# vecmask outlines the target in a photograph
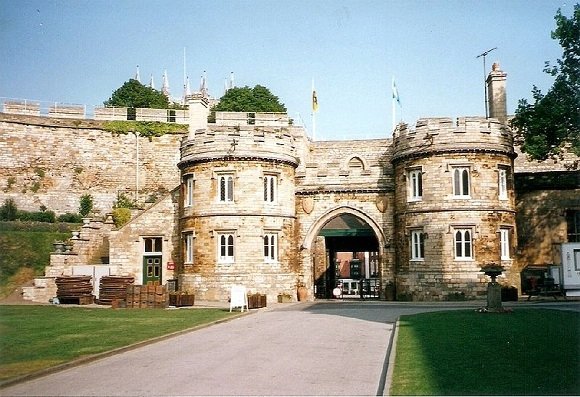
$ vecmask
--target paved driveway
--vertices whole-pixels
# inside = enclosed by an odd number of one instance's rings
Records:
[[[313,304],[280,305],[275,309],[261,310],[234,320],[191,332],[152,344],[0,390],[0,395],[71,396],[263,395],[374,395],[383,393],[388,348],[395,321],[402,314],[470,307],[469,305],[419,305],[376,302],[325,302]]]

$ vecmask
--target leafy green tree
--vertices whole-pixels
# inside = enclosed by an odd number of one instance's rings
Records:
[[[110,99],[104,102],[104,106],[110,106],[134,108],[151,108],[166,109],[170,107],[168,98],[161,92],[146,86],[134,79],[131,79],[124,83],[121,87],[114,91]]]
[[[88,194],[85,194],[80,198],[79,213],[81,216],[86,217],[92,210],[94,205],[92,195]]]
[[[280,102],[279,98],[271,93],[269,89],[260,85],[256,85],[253,89],[247,86],[231,88],[220,98],[220,102],[212,108],[212,112],[219,111],[242,112],[286,112],[286,108],[284,104]]]
[[[580,156],[580,4],[575,4],[572,18],[568,18],[558,11],[555,17],[556,29],[552,32],[551,37],[558,40],[563,50],[562,59],[558,59],[556,66],[546,62],[544,72],[554,76],[555,80],[552,87],[544,95],[535,85],[532,90],[533,104],[524,99],[520,100],[514,118],[511,123],[518,132],[519,137],[522,141],[522,150],[535,159],[542,160],[559,153],[566,144],[570,144],[572,152]]]

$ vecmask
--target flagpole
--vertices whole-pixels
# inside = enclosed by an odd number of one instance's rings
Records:
[[[395,85],[394,76],[392,78],[392,124],[392,132],[394,133],[396,125],[396,112],[395,101],[396,101],[394,89]]]

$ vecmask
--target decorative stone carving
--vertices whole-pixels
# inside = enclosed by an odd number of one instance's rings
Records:
[[[313,211],[314,207],[314,201],[312,197],[304,197],[302,200],[302,207],[304,211],[306,214],[310,214]]]
[[[387,198],[384,196],[378,196],[376,199],[376,206],[378,210],[382,213],[384,213],[386,210],[388,206]]]

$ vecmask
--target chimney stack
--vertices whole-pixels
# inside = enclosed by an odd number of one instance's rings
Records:
[[[196,130],[203,129],[207,129],[207,118],[209,114],[209,102],[208,98],[201,93],[194,93],[193,95],[187,96],[187,102],[189,106],[189,137],[193,138]]]
[[[506,90],[506,80],[507,74],[500,70],[499,62],[492,65],[492,70],[488,76],[486,81],[487,85],[489,109],[489,117],[498,119],[503,124],[507,124],[507,113]]]

